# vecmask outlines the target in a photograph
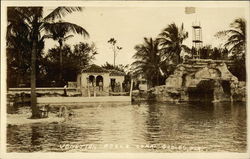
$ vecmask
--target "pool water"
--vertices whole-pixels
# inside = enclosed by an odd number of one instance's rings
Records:
[[[148,102],[138,103],[128,103],[84,103],[70,106],[74,112],[72,119],[65,122],[42,123],[19,125],[8,125],[7,130],[7,151],[10,152],[246,152],[247,147],[246,108],[246,103],[208,103],[198,104],[184,103],[180,104],[166,103],[152,103]]]

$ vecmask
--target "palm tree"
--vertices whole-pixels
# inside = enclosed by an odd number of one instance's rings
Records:
[[[11,82],[11,86],[18,87],[20,83],[22,83],[23,80],[22,75],[27,72],[30,65],[29,61],[25,61],[30,54],[31,46],[30,48],[31,44],[29,37],[29,31],[25,24],[20,16],[15,16],[15,11],[12,7],[8,7],[7,10],[8,23],[7,28],[7,33],[6,37],[7,41],[7,51],[6,49],[7,54],[7,58],[8,70],[7,69],[8,75],[8,86]],[[12,76],[14,73],[15,77]]]
[[[234,54],[235,53],[240,53],[244,56],[245,55],[246,45],[246,21],[242,18],[237,18],[239,19],[235,19],[230,25],[231,29],[219,32],[215,35],[219,37],[223,36],[227,36],[227,41],[224,45],[228,50],[230,52]]]
[[[38,108],[36,104],[37,103],[36,94],[36,59],[39,53],[39,41],[43,41],[46,36],[46,35],[42,36],[41,33],[47,24],[51,21],[57,18],[61,18],[67,14],[77,11],[81,11],[83,9],[80,7],[58,7],[50,13],[45,17],[43,17],[43,7],[13,7],[14,16],[20,17],[20,19],[22,19],[24,25],[27,29],[29,33],[29,38],[31,42],[31,102],[32,114],[31,118],[39,118],[40,114]],[[13,21],[12,22],[13,25],[16,25]]]
[[[68,39],[74,36],[72,35],[68,35],[70,32],[80,34],[84,36],[89,36],[88,32],[83,28],[82,27],[72,23],[59,21],[60,22],[52,23],[47,23],[44,25],[47,32],[48,33],[50,33],[51,34],[47,36],[49,36],[54,40],[58,41],[59,45],[60,64],[60,70],[59,79],[61,83],[62,81],[62,76],[63,64],[62,51],[61,51],[63,46],[63,42],[64,42]]]
[[[74,47],[72,49],[70,45],[64,45],[60,51],[60,47],[58,46],[54,48],[49,49],[44,59],[45,59],[46,64],[47,80],[50,81],[57,81],[57,75],[59,75],[60,67],[59,62],[60,55],[59,53],[61,50],[64,61],[63,65],[64,71],[67,76],[63,78],[67,81],[73,81],[77,80],[75,79],[78,73],[80,72],[82,68],[86,67],[95,57],[94,57],[97,53],[96,49],[94,44],[90,44],[81,42],[72,46]]]
[[[136,61],[132,63],[132,66],[134,70],[133,73],[134,76],[142,76],[147,79],[149,83],[153,86],[159,85],[160,84],[161,68],[161,58],[159,53],[158,42],[159,41],[154,40],[151,38],[144,38],[144,43],[139,45],[136,45],[134,49],[136,50],[136,52],[133,57]]]
[[[226,43],[224,45],[228,50],[228,52],[232,54],[232,58],[234,62],[234,66],[235,67],[231,68],[231,72],[236,76],[237,76],[239,80],[245,81],[246,79],[246,66],[245,62],[246,46],[246,23],[245,19],[241,18],[236,18],[230,25],[231,29],[223,31],[218,32],[216,35],[216,36],[221,37],[226,37],[227,39]]]
[[[160,51],[161,49],[162,56],[164,59],[165,60],[171,60],[177,63],[178,65],[181,61],[180,54],[183,49],[186,52],[190,52],[190,50],[187,46],[183,44],[183,41],[188,38],[188,32],[185,32],[183,22],[180,28],[177,27],[175,23],[171,23],[173,24],[168,25],[158,36],[157,40],[159,41]]]
[[[116,46],[117,40],[113,39],[115,38],[110,38],[108,41],[109,44],[110,42],[114,55],[114,68],[115,66],[115,61],[118,51],[122,49],[122,47],[118,46]]]

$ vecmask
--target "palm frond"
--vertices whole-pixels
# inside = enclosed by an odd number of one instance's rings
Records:
[[[223,45],[227,48],[231,48],[229,50],[229,52],[235,51],[233,50],[238,50],[245,51],[240,49],[243,48],[245,48],[246,40],[246,21],[242,18],[236,18],[230,25],[231,29],[223,31],[218,32],[215,36],[220,37],[227,37],[227,42]]]
[[[58,22],[54,23],[44,23],[44,28],[46,32],[51,34],[52,35],[54,40],[63,39],[65,40],[67,34],[71,32],[74,33],[80,34],[84,36],[85,37],[89,37],[89,35],[87,31],[83,28],[82,27],[72,23],[66,22]]]
[[[65,37],[64,40],[65,41],[69,39],[70,38],[74,37],[74,35],[69,35]]]
[[[58,7],[54,10],[44,18],[44,21],[52,21],[50,20],[54,21],[56,19],[60,19],[68,14],[73,13],[71,12],[82,11],[83,8],[81,7]]]
[[[57,24],[62,26],[61,27],[65,28],[69,31],[67,32],[72,32],[76,34],[76,33],[79,34],[84,35],[82,36],[88,37],[89,35],[89,33],[82,27],[78,25],[72,23],[66,22],[60,22]]]
[[[188,46],[184,45],[181,45],[181,47],[185,52],[190,53],[191,51],[191,50]]]
[[[239,54],[245,51],[242,51],[246,49],[241,43],[235,43],[228,51],[230,52],[237,51],[238,53]]]
[[[227,42],[227,43],[224,44],[225,47],[233,46],[234,45],[238,45],[236,44],[241,43],[237,38],[236,40],[232,40]]]
[[[227,41],[237,40],[240,41],[244,41],[245,39],[244,40],[245,37],[241,35],[237,34],[234,34],[230,36]]]

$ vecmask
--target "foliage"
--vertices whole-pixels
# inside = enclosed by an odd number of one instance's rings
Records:
[[[157,39],[159,41],[160,51],[162,55],[161,54],[161,58],[163,58],[163,61],[168,61],[170,60],[177,64],[181,63],[181,59],[180,55],[182,50],[189,53],[190,51],[190,50],[187,46],[183,44],[183,41],[188,38],[188,31],[187,33],[184,29],[184,25],[182,24],[180,28],[174,23],[168,25],[159,35]]]
[[[125,65],[122,64],[116,65],[115,66],[107,62],[106,63],[101,66],[101,67],[106,69],[109,70],[115,70],[123,72],[126,74],[125,77],[124,83],[127,83],[131,81],[131,72],[129,70],[129,64]]]
[[[122,49],[122,47],[115,45],[117,44],[117,40],[113,39],[115,38],[111,38],[108,40],[108,44],[109,42],[111,44],[111,48],[114,54],[114,67],[115,65],[115,60],[118,53],[118,51]]]
[[[201,60],[202,59],[207,59],[220,60],[224,60],[228,59],[228,50],[226,48],[222,49],[224,48],[220,48],[214,47],[213,49],[211,45],[207,45],[203,47],[199,50]]]
[[[85,29],[78,25],[72,23],[60,21],[59,22],[49,23],[45,23],[44,26],[46,31],[48,35],[46,35],[50,37],[54,40],[62,42],[62,41],[66,40],[70,37],[74,36],[72,35],[67,35],[70,33],[79,34],[85,36],[89,36],[88,32]]]
[[[158,44],[160,43],[156,40],[151,39],[153,38],[144,38],[144,43],[142,44],[136,45],[135,48],[136,52],[133,57],[136,61],[132,63],[133,73],[133,75],[138,77],[141,76],[147,79],[150,85],[153,86],[159,85],[163,83],[162,77],[163,78],[161,71],[162,62],[161,61],[161,57],[159,53],[159,49]]]
[[[34,37],[32,27],[32,22],[35,18],[34,14],[38,14],[38,17],[41,16],[39,13],[42,9],[39,7],[32,8],[26,7],[7,7],[7,19],[8,23],[7,28],[7,33],[6,37],[7,41],[7,47],[6,51],[7,55],[7,78],[8,76],[7,85],[9,87],[17,87],[23,85],[24,87],[25,82],[28,87],[30,82],[28,84],[28,86],[26,80],[27,81],[31,81],[30,80],[29,75],[31,72],[31,60],[32,44]],[[39,61],[43,53],[44,43],[44,37],[39,34],[37,36],[37,57]]]
[[[59,56],[60,62],[60,68],[59,72],[60,72],[58,81],[59,80],[62,84],[63,82],[63,77],[62,79],[63,69],[63,61],[61,49],[63,45],[64,42],[68,39],[74,36],[72,35],[67,35],[70,33],[75,33],[80,34],[84,36],[89,36],[88,32],[83,28],[82,27],[72,23],[59,21],[60,22],[49,23],[45,23],[44,26],[45,29],[48,34],[47,37],[49,37],[53,39],[54,40],[58,41],[60,47],[59,48],[59,52],[60,58]]]
[[[79,73],[81,69],[85,68],[94,58],[94,57],[97,53],[96,49],[93,43],[92,45],[85,43],[80,42],[80,43],[73,46],[72,50],[69,45],[67,45],[63,46],[61,50],[63,59],[63,79],[66,81],[76,81],[77,72],[78,73]],[[45,73],[46,75],[44,80],[41,81],[48,81],[47,85],[51,85],[51,81],[56,81],[57,87],[58,85],[60,69],[60,62],[59,58],[60,54],[60,48],[59,46],[55,48],[53,48],[48,50],[48,54],[45,57],[45,65],[44,63],[45,69]]]
[[[18,87],[22,86],[29,87],[30,85],[31,61],[32,43],[34,40],[33,35],[36,31],[37,41],[37,47],[38,47],[36,55],[36,72],[38,80],[36,83],[41,87],[40,79],[44,79],[46,75],[45,72],[45,62],[43,49],[44,47],[44,42],[45,38],[52,38],[56,40],[64,41],[73,36],[74,35],[67,35],[70,33],[78,33],[88,37],[88,33],[84,29],[77,25],[71,23],[65,22],[60,21],[56,22],[51,21],[66,15],[75,11],[79,11],[83,10],[79,7],[59,7],[43,18],[43,7],[7,7],[7,18],[8,22],[7,29],[7,47],[6,51],[7,53],[7,57],[8,87]],[[46,32],[42,32],[45,28]],[[34,26],[36,23],[36,27]]]
[[[245,61],[246,51],[246,21],[242,18],[237,18],[230,24],[230,28],[229,30],[221,31],[216,34],[217,37],[226,37],[227,40],[224,46],[228,49],[231,56],[230,58],[234,61],[234,66],[235,67],[231,68],[231,72],[236,76],[237,76],[239,80],[245,81],[246,79],[246,65]]]
[[[171,74],[172,74],[177,65],[182,62],[180,53],[183,51],[190,54],[191,50],[187,46],[182,43],[188,37],[188,33],[184,29],[183,23],[179,29],[174,22],[165,28],[158,36],[156,40],[154,40],[151,38],[144,38],[144,43],[135,46],[136,53],[133,57],[136,61],[132,65],[134,70],[133,75],[138,77],[139,76],[146,78],[151,86],[155,86],[160,85],[165,83],[165,79]]]
[[[234,66],[229,69],[232,73],[234,75],[238,78],[239,81],[246,81],[246,63],[245,58],[233,58]]]
[[[8,44],[9,42],[12,43],[12,41],[8,38],[13,35],[17,35],[16,32],[20,33],[20,30],[24,30],[25,34],[25,39],[27,43],[27,50],[31,55],[30,75],[31,93],[31,98],[32,118],[39,118],[39,111],[36,105],[36,76],[37,72],[36,70],[40,68],[37,64],[37,58],[39,61],[39,55],[44,46],[40,44],[42,44],[46,35],[41,34],[46,24],[50,22],[56,18],[59,18],[75,11],[79,11],[82,9],[79,7],[58,7],[45,17],[43,17],[43,7],[8,7],[7,19],[8,23],[7,30],[7,46],[14,46],[15,49],[18,49],[19,45]],[[11,56],[9,56],[9,61],[12,61]],[[22,24],[21,26],[18,24]]]
[[[241,54],[244,56],[246,49],[246,21],[242,18],[237,18],[239,19],[235,19],[230,25],[231,29],[223,31],[218,32],[216,35],[216,36],[221,37],[225,37],[227,38],[227,42],[223,45],[229,49],[229,53],[230,52],[234,54]]]
[[[118,64],[120,65],[115,65],[115,66],[107,62],[105,64],[100,67],[110,70],[112,70],[112,69],[120,71],[126,73],[129,66],[128,64],[126,65]]]

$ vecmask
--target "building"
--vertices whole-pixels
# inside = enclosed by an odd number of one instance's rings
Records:
[[[110,92],[120,92],[124,91],[122,85],[125,79],[125,73],[117,70],[108,70],[101,67],[97,65],[94,64],[82,70],[81,69],[81,73],[77,75],[77,86],[78,90],[80,90],[82,94],[82,96],[108,96]]]

